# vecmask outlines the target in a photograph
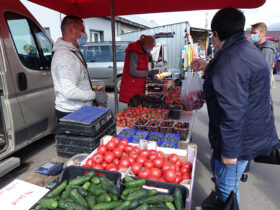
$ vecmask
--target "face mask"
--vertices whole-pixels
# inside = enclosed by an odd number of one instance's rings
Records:
[[[148,49],[144,50],[148,53],[150,53],[151,50]]]
[[[81,38],[77,39],[78,44],[80,48],[85,44],[86,44],[87,40],[87,34],[82,32],[81,33]]]
[[[257,34],[251,34],[251,38],[253,43],[255,43],[259,42],[260,39],[259,38]]]

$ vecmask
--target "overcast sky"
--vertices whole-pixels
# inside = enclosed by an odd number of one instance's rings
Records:
[[[182,12],[164,13],[148,14],[143,15],[139,15],[139,17],[143,18],[150,21],[152,20],[156,22],[157,24],[162,25],[170,24],[179,22],[188,21],[192,27],[196,27],[205,28],[206,12],[208,12],[208,28],[210,27],[211,21],[213,17],[217,10],[202,10],[198,11]],[[245,28],[250,28],[250,24],[251,25],[257,22],[265,22],[268,26],[272,24],[280,21],[280,0],[266,0],[266,3],[262,6],[256,9],[251,9],[243,10],[246,17],[246,24]]]

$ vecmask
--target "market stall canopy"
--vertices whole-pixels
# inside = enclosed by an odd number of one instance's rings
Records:
[[[214,9],[218,9],[227,7],[244,8],[256,8],[264,4],[266,0],[176,0],[172,1],[168,0],[143,0],[139,1],[133,0],[115,0],[115,16],[124,15],[138,14],[153,13],[165,12],[186,11],[195,10]],[[111,0],[28,0],[30,1],[46,7],[60,12],[64,14],[70,14],[80,16],[81,18],[98,17],[111,16],[111,8],[110,4]]]

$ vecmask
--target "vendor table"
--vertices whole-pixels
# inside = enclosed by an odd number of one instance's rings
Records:
[[[186,140],[184,140],[184,142],[189,143],[191,139],[192,130],[195,118],[196,112],[196,110],[192,111],[183,111],[181,112],[181,116],[179,120],[175,120],[174,119],[175,123],[178,122],[183,122],[181,123],[188,122],[189,124],[189,131],[188,136]],[[117,126],[117,134],[119,134],[122,130],[126,128],[127,127],[121,127]]]

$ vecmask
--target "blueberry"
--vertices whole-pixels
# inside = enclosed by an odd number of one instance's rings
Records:
[[[176,146],[175,145],[164,142],[161,146],[161,147],[170,148],[176,148]]]
[[[179,140],[180,139],[176,136],[171,134],[166,134],[165,137],[164,141],[166,142],[177,143]]]
[[[151,141],[157,141],[158,142],[162,140],[163,135],[159,134],[150,134],[148,140]]]
[[[132,136],[134,132],[133,130],[124,130],[120,133],[122,134],[118,136],[121,138],[128,138]]]
[[[145,139],[146,138],[148,134],[145,132],[136,132],[138,133],[134,134],[133,138],[141,139]]]

